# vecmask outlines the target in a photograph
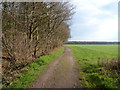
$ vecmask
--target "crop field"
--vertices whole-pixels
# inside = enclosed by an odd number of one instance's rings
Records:
[[[84,86],[90,88],[96,88],[100,87],[105,88],[118,88],[120,87],[119,82],[120,84],[120,77],[119,79],[120,73],[120,61],[118,59],[118,45],[65,45],[71,49],[74,55],[74,57],[77,61],[79,68],[79,70],[80,74],[79,79]]]

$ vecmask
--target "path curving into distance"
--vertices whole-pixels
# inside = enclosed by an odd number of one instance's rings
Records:
[[[79,73],[78,68],[76,62],[73,57],[73,55],[71,51],[68,47],[65,47],[64,53],[61,55],[47,66],[47,68],[44,73],[40,76],[39,77],[33,84],[30,88],[77,88],[81,85],[78,84],[80,84],[79,79]]]

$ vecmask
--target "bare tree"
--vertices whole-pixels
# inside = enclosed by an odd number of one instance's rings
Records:
[[[68,23],[73,13],[73,7],[68,3],[70,2],[3,2],[2,5],[2,17],[3,15],[2,23],[3,29],[2,27],[3,33],[2,40],[3,54],[2,59],[3,57],[3,62],[4,72],[8,72],[8,69],[11,69],[11,72],[17,69],[19,68],[17,67],[23,67],[28,64],[34,61],[41,56],[45,55],[55,48],[61,47],[67,40],[70,36],[69,24]],[[6,64],[7,61],[7,66]]]

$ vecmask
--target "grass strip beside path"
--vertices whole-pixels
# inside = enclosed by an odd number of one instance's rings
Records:
[[[63,47],[61,48],[60,49],[53,52],[48,55],[44,56],[43,56],[37,60],[37,61],[22,69],[21,68],[21,72],[25,72],[21,74],[15,79],[15,80],[11,82],[11,85],[6,88],[26,88],[30,86],[38,77],[38,76],[42,74],[42,73],[46,68],[46,67],[49,63],[55,59],[60,55],[63,53],[64,49]]]

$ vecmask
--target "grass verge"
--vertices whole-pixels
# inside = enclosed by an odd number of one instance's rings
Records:
[[[111,68],[109,69],[106,68],[106,66],[109,66],[110,68],[110,64],[109,63],[105,63],[107,64],[103,66],[102,64],[107,61],[110,62],[112,60],[117,60],[118,56],[118,46],[116,45],[65,45],[67,46],[71,49],[78,64],[79,64],[80,72],[82,74],[82,78],[80,75],[80,80],[81,80],[83,85],[87,88],[120,88],[119,81],[120,83],[119,78],[118,80],[120,74],[118,73],[116,74],[112,72],[113,70],[111,72]],[[117,64],[116,65],[117,67]]]
[[[46,68],[47,65],[56,58],[63,53],[64,49],[62,46],[62,48],[49,54],[50,55],[43,56],[37,60],[37,61],[22,69],[21,70],[22,73],[18,75],[16,79],[13,81],[11,81],[11,84],[7,87],[4,88],[26,88],[30,86],[38,77],[38,76],[42,74],[42,73]]]

